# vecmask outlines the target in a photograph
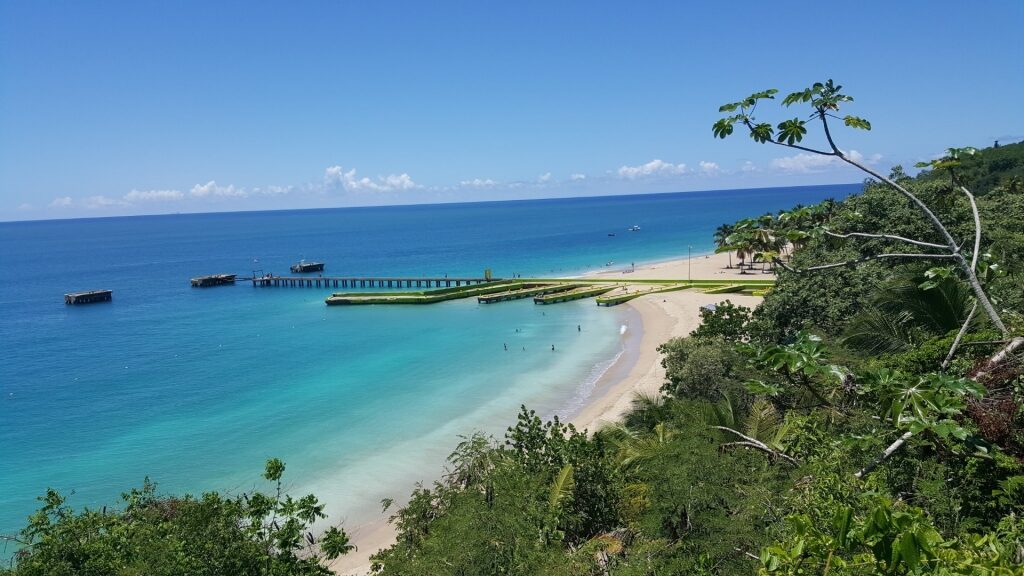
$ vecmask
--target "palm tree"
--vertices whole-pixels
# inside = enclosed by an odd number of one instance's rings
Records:
[[[767,453],[773,458],[779,457],[795,465],[797,461],[784,453],[786,448],[785,441],[791,430],[791,421],[781,418],[774,406],[764,398],[758,398],[751,406],[746,415],[741,415],[741,409],[729,395],[725,395],[721,402],[708,405],[703,414],[704,422],[710,427],[727,433],[739,439],[722,444],[723,448],[743,447],[756,449]]]
[[[675,432],[664,421],[654,425],[650,432],[639,432],[628,428],[619,423],[609,428],[602,430],[602,434],[618,449],[616,454],[619,469],[641,469],[644,464],[658,455],[669,443],[675,436]]]
[[[714,241],[717,249],[721,250],[728,245],[727,241],[729,236],[733,233],[733,226],[729,224],[722,224],[715,230],[714,237]],[[727,252],[729,256],[729,263],[728,267],[732,269],[731,254],[731,250]]]
[[[903,275],[879,285],[868,306],[850,321],[843,339],[845,343],[855,349],[868,353],[889,353],[909,350],[925,338],[947,334],[960,328],[966,320],[974,303],[971,288],[958,279],[950,277],[924,283],[924,278],[911,275]]]

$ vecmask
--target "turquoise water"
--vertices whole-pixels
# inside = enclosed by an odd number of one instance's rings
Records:
[[[0,534],[18,530],[47,486],[73,495],[75,506],[109,504],[148,474],[166,491],[243,490],[256,486],[264,460],[274,456],[286,461],[294,491],[316,489],[336,518],[366,519],[382,497],[403,497],[415,481],[435,478],[458,436],[477,429],[500,435],[524,403],[544,414],[570,414],[587,398],[597,377],[622,350],[621,325],[637,327],[625,308],[600,309],[590,300],[545,307],[522,301],[481,306],[471,299],[426,306],[325,307],[325,289],[254,288],[246,284],[206,289],[190,289],[188,278],[213,273],[287,272],[287,266],[302,257],[327,262],[326,275],[478,275],[490,267],[496,276],[576,274],[614,260],[614,267],[710,250],[712,229],[726,221],[852,193],[856,185],[513,202],[0,223],[0,267],[10,279],[0,293],[0,399]],[[113,288],[113,302],[71,307],[61,303],[64,291]]]

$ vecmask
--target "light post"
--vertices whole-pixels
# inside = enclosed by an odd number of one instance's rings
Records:
[[[691,253],[692,249],[692,245],[688,245],[688,283],[692,285],[692,273],[691,275],[692,262]]]

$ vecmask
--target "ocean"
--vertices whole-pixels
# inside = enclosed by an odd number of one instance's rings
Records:
[[[221,213],[0,223],[0,269],[7,276],[0,294],[0,535],[19,531],[48,486],[63,492],[73,507],[116,505],[119,495],[150,477],[162,492],[243,491],[263,486],[259,479],[266,458],[284,459],[291,493],[317,492],[334,521],[360,522],[378,511],[382,497],[404,498],[416,481],[436,479],[459,436],[478,430],[500,437],[523,403],[543,415],[572,415],[586,400],[599,376],[623,350],[622,326],[639,328],[627,307],[599,308],[590,300],[540,307],[527,300],[480,306],[474,298],[431,305],[326,307],[323,300],[333,290],[312,288],[254,288],[249,283],[202,289],[189,287],[190,277],[219,273],[287,273],[289,265],[303,258],[326,262],[326,276],[481,276],[488,267],[495,276],[572,276],[610,264],[612,268],[713,251],[712,233],[719,224],[858,191],[859,184],[544,200],[289,211]],[[112,288],[113,302],[66,307],[64,292]]]

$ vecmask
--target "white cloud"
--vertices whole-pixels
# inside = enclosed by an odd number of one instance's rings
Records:
[[[491,188],[497,185],[498,183],[491,179],[484,179],[476,178],[472,180],[461,181],[459,185],[465,188]]]
[[[294,190],[294,186],[282,186],[272,185],[262,189],[260,189],[258,193],[269,196],[275,196],[289,194]]]
[[[55,208],[67,207],[72,205],[74,200],[69,196],[55,198],[48,206]]]
[[[177,190],[147,190],[145,191],[134,190],[124,195],[123,199],[128,202],[145,201],[175,201],[183,198],[184,194]]]
[[[786,172],[795,173],[807,173],[820,172],[834,163],[836,157],[805,153],[799,153],[793,156],[776,158],[771,161],[771,166],[776,169]]]
[[[699,167],[702,174],[709,175],[713,175],[718,173],[720,169],[719,165],[716,162],[704,161],[703,160],[699,162]]]
[[[237,188],[233,185],[223,186],[217,185],[215,181],[211,180],[205,184],[198,184],[193,187],[190,192],[191,196],[200,198],[211,197],[232,197],[236,198],[249,196],[243,188]]]
[[[115,206],[123,206],[127,204],[125,201],[116,198],[112,198],[102,195],[96,195],[88,197],[84,201],[85,207],[89,209],[100,209]]]
[[[755,172],[759,170],[757,166],[752,162],[748,160],[744,162],[740,169],[743,173]]]
[[[772,159],[771,164],[772,168],[791,173],[819,173],[838,166],[848,166],[835,156],[821,155],[801,152],[793,156]],[[856,150],[851,150],[845,154],[851,159],[860,163],[875,164],[883,157],[879,154],[875,154],[868,158]]]
[[[686,173],[687,169],[686,165],[682,163],[678,164],[667,163],[659,159],[655,159],[645,164],[637,166],[623,166],[618,169],[618,174],[620,178],[634,179],[646,177],[656,176],[677,175]]]
[[[546,183],[550,181],[552,177],[552,176],[551,172],[546,172],[548,173],[543,174],[538,177],[538,181],[541,183]]]
[[[405,172],[399,175],[391,174],[383,177],[379,176],[374,180],[367,177],[357,178],[355,169],[344,171],[341,166],[331,166],[326,169],[324,178],[327,185],[339,185],[349,191],[359,191],[364,190],[379,191],[407,190],[420,187]]]
[[[34,207],[32,204],[28,203],[22,203],[16,208],[20,211],[28,211],[33,209]]]
[[[571,182],[572,181],[580,181],[586,179],[586,175],[581,173],[573,173],[570,177]]]

